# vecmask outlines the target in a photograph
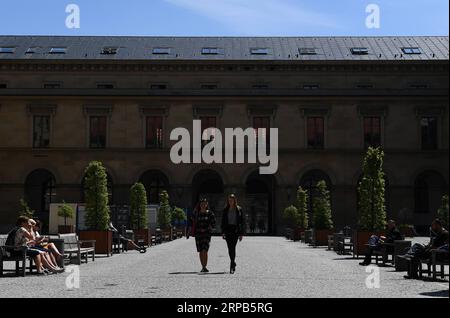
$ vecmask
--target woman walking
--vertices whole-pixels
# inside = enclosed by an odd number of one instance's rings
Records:
[[[238,205],[236,197],[233,193],[228,198],[227,204],[223,212],[222,217],[222,222],[221,224],[223,237],[227,243],[230,260],[230,273],[234,274],[236,268],[236,264],[235,260],[236,256],[236,247],[238,240],[241,241],[245,232],[245,225],[243,213],[242,208]]]
[[[201,273],[206,273],[210,271],[207,269],[208,257],[208,253],[210,245],[211,239],[211,234],[216,224],[215,216],[213,212],[209,210],[209,205],[207,199],[201,199],[199,203],[195,209],[192,217],[190,221],[191,234],[195,237],[197,251],[198,251],[202,268]]]

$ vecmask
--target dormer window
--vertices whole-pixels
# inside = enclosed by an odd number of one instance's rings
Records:
[[[49,52],[49,54],[66,54],[67,50],[67,48],[63,47],[52,47]]]
[[[403,53],[406,54],[422,54],[422,52],[420,48],[418,47],[406,47],[402,48]]]
[[[223,54],[222,50],[216,47],[209,47],[205,48],[202,48],[201,54],[204,55],[214,55]]]
[[[167,55],[171,53],[171,48],[153,48],[152,53],[152,54],[157,55]]]
[[[252,55],[268,55],[269,53],[269,49],[267,48],[252,48],[250,51]]]
[[[15,53],[15,47],[0,47],[0,53],[7,54],[11,54]]]
[[[38,53],[39,47],[29,47],[25,53],[26,54],[33,54]]]
[[[317,49],[315,48],[299,48],[299,54],[302,55],[317,55]]]
[[[117,54],[118,50],[118,48],[116,47],[104,47],[101,52],[102,55],[113,55]]]
[[[368,48],[364,47],[353,47],[355,48],[351,48],[351,53],[354,55],[368,55],[369,53],[369,52]]]

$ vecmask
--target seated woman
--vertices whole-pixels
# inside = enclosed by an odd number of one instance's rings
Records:
[[[27,229],[33,239],[29,244],[30,249],[39,251],[41,253],[41,257],[42,263],[47,271],[53,273],[59,273],[64,271],[64,269],[60,268],[57,264],[56,260],[50,252],[50,250],[39,245],[43,239],[38,237],[34,231],[34,227],[37,223],[33,219],[29,219]]]
[[[48,238],[44,236],[41,236],[38,231],[40,231],[41,227],[41,222],[42,221],[36,220],[34,225],[33,226],[33,233],[34,231],[36,237],[36,241],[39,246],[49,250],[55,261],[61,259],[63,256],[59,251],[57,248],[54,243],[52,243],[48,242]]]
[[[37,269],[37,274],[42,275],[48,274],[47,273],[42,264],[43,263],[42,256],[43,253],[35,249],[31,249],[29,245],[35,244],[34,239],[28,230],[29,222],[29,218],[21,216],[17,219],[16,226],[8,235],[13,236],[14,246],[14,250],[10,251],[11,255],[15,255],[17,256],[21,255],[20,249],[23,247],[26,247],[26,255],[34,259]]]

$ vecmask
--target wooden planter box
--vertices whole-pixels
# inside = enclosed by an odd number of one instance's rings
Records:
[[[95,253],[98,254],[104,254],[108,256],[108,257],[112,255],[112,232],[110,231],[80,231],[79,235],[79,239],[82,240],[94,240],[96,241],[95,246]]]
[[[139,240],[143,240],[145,246],[150,246],[151,244],[151,233],[149,229],[141,229],[137,230],[134,230],[134,238],[135,242],[138,242]]]
[[[312,243],[312,230],[305,230],[304,235],[305,239],[305,243],[308,244]]]
[[[292,240],[295,241],[300,241],[301,239],[301,233],[305,232],[304,231],[304,229],[300,228],[295,228],[294,230],[293,228],[292,235]]]
[[[68,234],[76,232],[74,230],[74,226],[72,225],[59,225],[58,228],[58,234]]]
[[[172,228],[166,228],[161,231],[162,239],[164,241],[172,241],[173,235],[173,233]]]
[[[312,232],[312,240],[311,244],[314,246],[328,246],[328,236],[333,234],[334,231],[329,229],[323,230],[317,230],[313,229]]]
[[[353,244],[353,256],[358,258],[361,255],[365,255],[367,251],[368,246],[367,245],[369,240],[372,235],[375,235],[380,236],[385,234],[382,232],[373,232],[365,230],[354,230],[352,238]]]

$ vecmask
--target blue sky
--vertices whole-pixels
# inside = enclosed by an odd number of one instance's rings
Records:
[[[299,0],[75,0],[0,0],[0,35],[135,35],[246,36],[264,36],[355,35],[448,35],[449,25],[449,0],[443,0]],[[66,15],[65,8],[70,3],[78,4],[81,12],[81,29],[68,29],[65,25]],[[369,29],[365,27],[366,6],[372,3],[379,5],[380,9],[381,27],[377,29]]]

